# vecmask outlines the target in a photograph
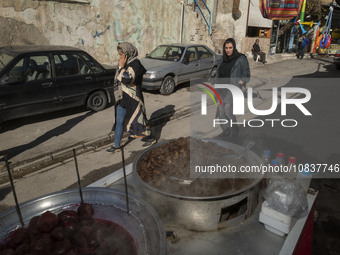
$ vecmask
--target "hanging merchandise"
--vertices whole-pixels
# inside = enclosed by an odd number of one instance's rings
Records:
[[[331,36],[328,34],[323,35],[320,39],[320,48],[325,49],[325,48],[329,48],[331,43]]]
[[[303,3],[300,16],[300,22],[304,22],[305,11],[306,7],[306,0],[304,0]]]
[[[332,20],[332,17],[334,8],[331,4],[329,13],[327,19],[327,20],[321,35],[318,37],[316,45],[320,48],[323,49],[329,48],[331,44],[331,36],[330,32]]]
[[[260,2],[260,10],[262,14],[263,17],[272,20],[289,20],[295,17],[299,14],[303,1],[304,0],[279,0],[281,1],[275,0],[259,0]]]
[[[317,39],[319,38],[320,32],[320,23],[319,21],[316,27],[315,26],[314,37],[312,47],[312,53],[316,53],[316,51],[319,46],[317,44]]]
[[[299,25],[301,30],[301,34],[303,35],[307,33],[307,32],[304,28],[301,23],[301,20],[298,20],[295,24],[296,26]]]

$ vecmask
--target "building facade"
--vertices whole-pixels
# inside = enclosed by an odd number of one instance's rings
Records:
[[[139,50],[140,56],[143,56],[161,43],[201,43],[207,45],[220,54],[224,40],[229,37],[235,37],[237,44],[237,48],[241,51],[250,51],[242,46],[245,36],[246,38],[249,8],[253,0],[173,0],[41,0],[0,0],[0,27],[2,34],[0,41],[0,46],[24,44],[63,45],[78,47],[87,51],[102,63],[113,65],[118,61],[116,50],[118,42],[128,41],[134,44]]]

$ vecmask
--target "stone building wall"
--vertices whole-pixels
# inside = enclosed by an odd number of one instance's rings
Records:
[[[245,36],[246,32],[249,3],[248,1],[240,0],[217,0],[217,9],[216,24],[212,38],[216,52],[222,53],[223,44],[226,39],[230,37],[234,38],[236,42],[237,49],[241,52],[242,47],[242,41]],[[239,12],[236,16],[234,12]],[[237,18],[235,20],[235,15]],[[238,3],[239,5],[235,4]]]
[[[178,0],[104,0],[89,0],[90,4],[71,3],[59,1],[37,0],[0,0],[0,27],[2,35],[0,39],[0,46],[20,44],[45,44],[75,46],[87,51],[102,63],[114,65],[118,61],[116,50],[118,42],[127,41],[133,43],[138,49],[141,57],[161,43],[180,42],[180,36],[182,1]],[[247,1],[241,1],[240,7],[242,15],[236,22],[232,16],[233,2],[238,0],[205,0],[211,10],[214,4],[217,4],[216,24],[212,36],[208,34],[207,27],[200,16],[196,14],[194,1],[184,0],[183,43],[200,43],[205,44],[216,51],[220,51],[224,40],[228,37],[235,37],[239,47],[244,36],[247,12]]]

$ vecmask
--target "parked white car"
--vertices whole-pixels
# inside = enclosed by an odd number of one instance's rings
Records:
[[[207,46],[199,44],[163,44],[165,45],[160,45],[140,60],[147,70],[147,71],[143,78],[142,87],[148,90],[159,90],[161,94],[168,95],[172,93],[177,85],[189,81],[194,78],[214,77],[216,75],[216,71],[219,59],[221,59],[222,55],[217,55]]]

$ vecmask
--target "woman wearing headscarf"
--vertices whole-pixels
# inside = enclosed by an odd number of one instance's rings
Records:
[[[244,91],[246,84],[250,79],[250,73],[249,64],[247,58],[244,54],[239,53],[236,48],[236,44],[234,38],[228,38],[223,45],[223,61],[218,65],[217,71],[216,78],[223,79],[222,82],[226,84],[231,84],[240,87]],[[233,113],[233,98],[231,92],[227,89],[217,89],[218,92],[222,100],[222,106],[218,105],[216,117],[221,119],[225,119],[229,122],[221,126],[223,130],[223,134],[227,136],[237,136],[238,132],[238,128],[237,124],[233,124],[231,127],[231,122],[236,123],[236,117]]]
[[[146,70],[137,57],[138,55],[138,49],[128,42],[118,43],[117,49],[119,56],[119,67],[116,73],[114,80],[115,113],[115,130],[114,145],[106,151],[111,152],[115,152],[120,150],[120,144],[124,128],[124,122],[127,120],[126,130],[130,133],[129,139],[134,139],[140,137],[148,137],[142,147],[149,147],[157,141],[150,138],[150,130],[147,126],[147,121],[146,117],[144,101],[141,87],[144,73],[145,74]]]

